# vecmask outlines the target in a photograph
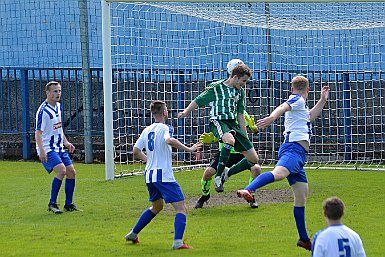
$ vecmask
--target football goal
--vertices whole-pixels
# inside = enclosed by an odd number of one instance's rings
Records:
[[[311,149],[308,156],[308,165],[315,167],[373,168],[378,169],[384,168],[385,144],[385,2],[346,1],[263,1],[221,1],[207,1],[141,2],[102,0],[104,108],[106,179],[112,179],[117,176],[143,171],[144,166],[133,159],[132,148],[142,130],[153,121],[148,107],[153,100],[165,100],[169,110],[169,124],[174,127],[174,136],[186,144],[196,143],[201,133],[209,131],[209,108],[200,108],[192,112],[189,118],[177,119],[177,113],[185,108],[211,81],[227,78],[226,65],[228,61],[235,58],[240,59],[251,68],[253,74],[246,87],[247,98],[246,111],[257,119],[265,117],[290,95],[290,82],[293,76],[301,74],[309,78],[312,88],[307,102],[310,108],[316,104],[322,85],[330,85],[329,100],[321,115],[312,125]],[[283,117],[268,128],[256,134],[249,133],[263,165],[273,166],[277,160],[278,150],[283,138]],[[175,168],[190,168],[206,165],[218,149],[216,144],[207,145],[198,153],[188,153],[174,150],[173,160]]]

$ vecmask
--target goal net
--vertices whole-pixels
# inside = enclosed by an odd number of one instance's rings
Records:
[[[228,61],[235,58],[243,60],[252,70],[253,76],[247,83],[247,112],[257,120],[266,116],[289,96],[291,78],[299,73],[309,78],[312,88],[307,102],[311,109],[319,98],[319,93],[323,85],[330,85],[329,100],[321,115],[313,124],[311,147],[308,158],[308,165],[319,165],[383,168],[385,155],[385,2],[369,2],[273,3],[244,3],[128,2],[103,1],[103,37],[106,147],[106,175],[108,179],[116,175],[142,171],[144,166],[134,161],[132,151],[133,145],[144,128],[153,121],[148,107],[153,100],[165,100],[169,110],[169,124],[174,127],[174,136],[187,145],[197,141],[200,134],[209,130],[209,108],[200,108],[192,112],[189,118],[177,119],[177,113],[185,108],[211,81],[227,78],[226,65]],[[278,150],[283,138],[283,117],[265,130],[249,135],[260,157],[262,165],[274,165],[277,160]],[[200,153],[188,153],[174,150],[175,167],[197,166],[207,164],[218,148],[216,144],[204,146]]]

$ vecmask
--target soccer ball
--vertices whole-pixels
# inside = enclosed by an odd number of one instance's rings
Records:
[[[231,75],[233,70],[236,66],[240,64],[244,64],[244,62],[242,60],[238,59],[233,59],[229,61],[227,65],[227,71],[229,75]]]

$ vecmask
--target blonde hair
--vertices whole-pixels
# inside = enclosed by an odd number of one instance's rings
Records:
[[[49,91],[52,86],[56,85],[60,85],[60,83],[56,81],[51,81],[47,83],[45,87],[45,91]]]
[[[309,87],[309,81],[306,77],[299,75],[298,75],[294,77],[291,82],[294,89],[302,91]]]

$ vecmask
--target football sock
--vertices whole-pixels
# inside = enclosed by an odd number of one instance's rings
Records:
[[[184,237],[183,236],[185,230],[186,224],[186,215],[182,213],[177,213],[175,217],[174,226],[174,240],[180,240]]]
[[[65,188],[66,200],[66,204],[72,204],[74,191],[75,185],[75,179],[69,179],[67,178],[65,182]]]
[[[223,148],[221,149],[218,164],[216,171],[216,175],[214,176],[221,176],[225,167],[229,159],[231,150],[233,147],[232,145],[228,144],[225,143]]]
[[[301,240],[305,241],[309,239],[306,229],[305,224],[305,207],[300,207],[294,206],[293,210],[294,216],[296,222],[296,226]]]
[[[212,179],[206,180],[201,179],[201,187],[202,195],[206,196],[210,194],[210,190],[212,183]]]
[[[56,203],[58,194],[60,190],[62,182],[62,180],[61,180],[56,177],[55,176],[52,182],[51,195],[50,201],[50,205],[52,203]]]
[[[147,224],[151,222],[151,220],[157,215],[150,210],[151,209],[146,209],[142,214],[132,230],[135,234],[139,234],[139,233]]]
[[[259,188],[264,186],[270,183],[274,182],[274,175],[270,172],[266,172],[262,173],[253,180],[245,189],[250,191],[252,192]]]
[[[254,165],[256,164],[250,162],[245,158],[244,157],[241,161],[234,165],[229,169],[228,174],[229,177],[236,174],[241,172],[247,169],[248,169]]]
[[[254,179],[251,175],[249,178],[249,185]],[[255,196],[255,192],[256,191],[252,192],[252,196],[254,197]]]

